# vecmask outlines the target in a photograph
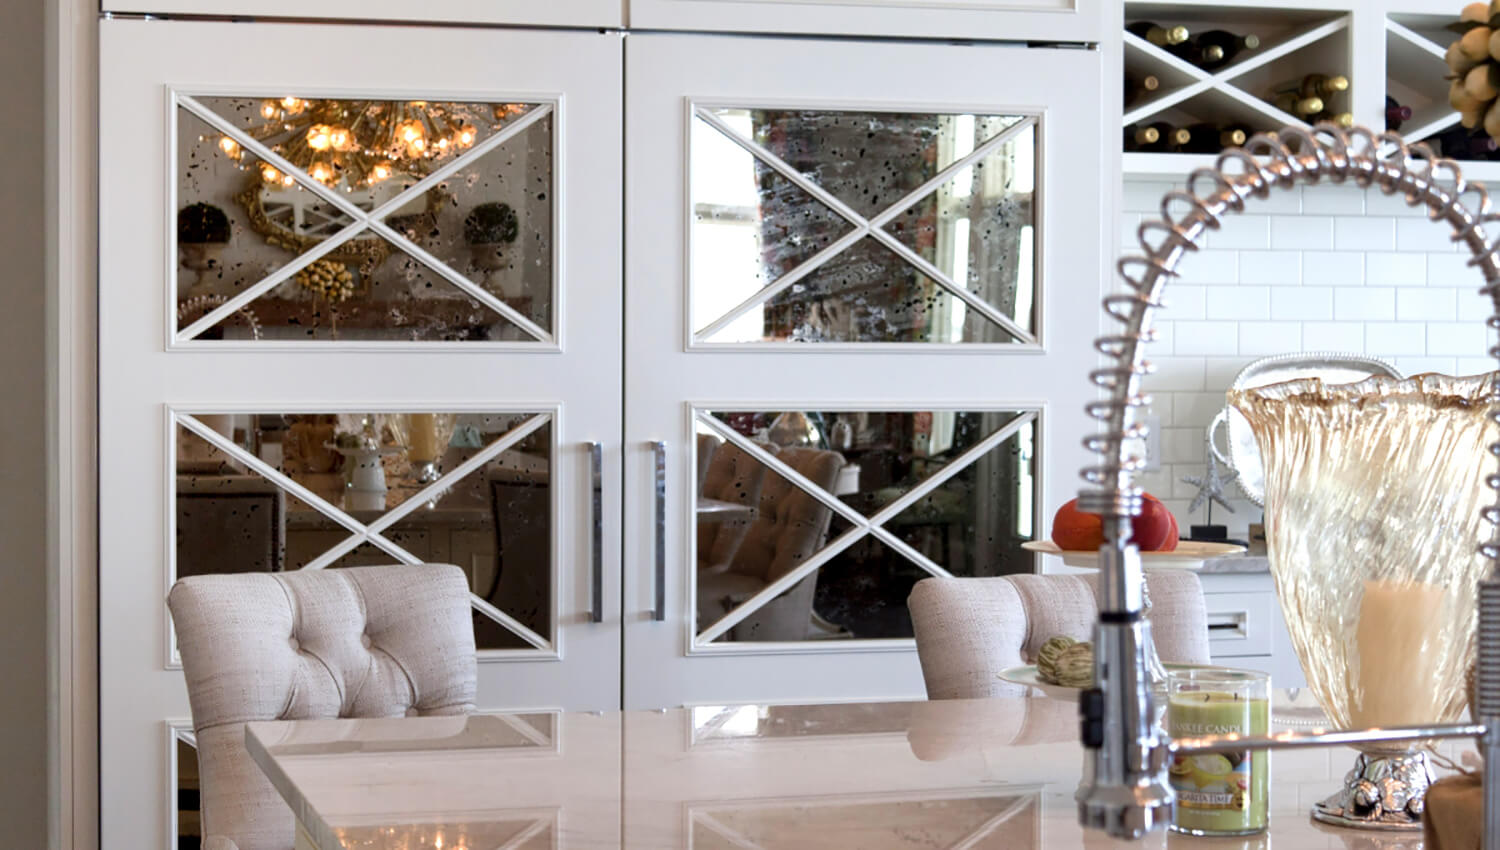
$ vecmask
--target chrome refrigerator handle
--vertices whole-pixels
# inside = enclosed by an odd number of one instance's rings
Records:
[[[651,443],[653,452],[654,514],[654,575],[652,620],[659,622],[666,620],[665,586],[666,581],[666,444],[663,440]]]
[[[1326,181],[1402,194],[1410,206],[1426,206],[1431,221],[1448,223],[1485,280],[1481,292],[1492,299],[1488,327],[1500,330],[1500,259],[1482,225],[1499,220],[1482,185],[1465,181],[1457,165],[1434,154],[1426,144],[1407,145],[1398,134],[1324,123],[1312,128],[1295,126],[1253,136],[1243,147],[1221,152],[1212,167],[1191,171],[1184,190],[1170,191],[1163,199],[1161,219],[1142,221],[1137,232],[1142,255],[1123,257],[1117,265],[1127,290],[1104,297],[1103,311],[1122,326],[1094,342],[1108,364],[1090,373],[1091,380],[1107,397],[1085,407],[1102,428],[1084,444],[1101,459],[1081,472],[1089,486],[1079,493],[1079,509],[1102,515],[1105,541],[1100,550],[1100,614],[1094,632],[1097,687],[1084,693],[1080,703],[1082,737],[1088,753],[1087,780],[1077,793],[1080,822],[1118,837],[1138,838],[1170,821],[1173,799],[1165,771],[1170,744],[1152,724],[1152,700],[1144,667],[1149,625],[1141,614],[1143,581],[1137,548],[1130,540],[1130,518],[1141,511],[1142,492],[1134,480],[1145,459],[1132,453],[1131,441],[1145,433],[1144,425],[1127,425],[1130,409],[1150,404],[1140,380],[1152,370],[1141,345],[1156,338],[1151,319],[1183,256],[1196,249],[1207,229],[1218,229],[1225,214],[1244,211],[1248,200],[1269,198],[1273,190]],[[1500,578],[1493,567],[1479,589],[1478,725],[1484,768],[1484,849],[1500,850]],[[1493,561],[1500,561],[1500,504],[1484,510],[1494,529],[1478,549]],[[1490,487],[1500,491],[1499,472],[1486,478]],[[1490,417],[1500,423],[1500,407]],[[1488,352],[1500,359],[1500,346]],[[1491,449],[1500,457],[1500,442]]]
[[[590,623],[603,623],[603,517],[602,494],[602,446],[597,440],[586,443],[590,458],[591,498],[590,508],[592,517],[591,542],[591,600]]]

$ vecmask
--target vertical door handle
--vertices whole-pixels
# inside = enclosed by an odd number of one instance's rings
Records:
[[[658,622],[666,620],[665,588],[666,580],[666,442],[656,441],[651,444],[654,458],[654,532],[655,536],[654,569],[654,601],[651,619]]]
[[[592,529],[591,550],[591,601],[590,622],[601,623],[603,619],[603,538],[602,493],[602,447],[598,441],[586,442],[590,457]]]

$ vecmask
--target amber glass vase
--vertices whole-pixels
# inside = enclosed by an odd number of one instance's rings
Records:
[[[1334,725],[1341,728],[1393,727],[1457,721],[1466,704],[1465,675],[1475,650],[1477,584],[1487,567],[1477,548],[1485,527],[1480,511],[1488,504],[1489,443],[1495,438],[1487,415],[1496,388],[1494,375],[1459,378],[1430,374],[1402,380],[1382,377],[1337,386],[1310,379],[1230,392],[1230,403],[1246,417],[1258,443],[1264,467],[1268,553],[1280,603],[1307,681]],[[1363,745],[1343,788],[1313,808],[1316,819],[1348,826],[1419,828],[1424,794],[1431,776],[1421,744]]]

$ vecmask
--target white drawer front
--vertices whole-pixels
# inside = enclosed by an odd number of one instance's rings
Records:
[[[1209,630],[1210,651],[1213,658],[1268,655],[1273,653],[1273,625],[1279,613],[1274,592],[1205,593]]]

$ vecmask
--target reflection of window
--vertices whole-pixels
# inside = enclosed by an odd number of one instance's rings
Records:
[[[756,187],[754,157],[702,122],[694,121],[692,127],[693,242],[691,280],[709,282],[695,288],[693,295],[693,320],[695,329],[728,312],[761,289],[764,284],[759,273],[761,246],[759,199]],[[758,337],[762,325],[764,308],[757,305],[729,326],[736,339]],[[741,110],[722,115],[724,120],[748,136],[750,132],[750,112]]]

